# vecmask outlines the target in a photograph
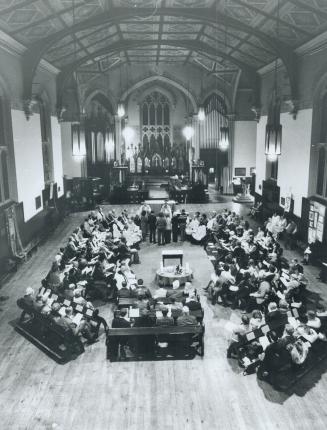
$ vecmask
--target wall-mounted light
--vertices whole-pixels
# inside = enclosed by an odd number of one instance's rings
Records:
[[[221,137],[220,135],[219,147],[221,151],[225,151],[228,149],[229,145],[229,128],[227,127],[221,127],[220,129]]]
[[[199,109],[198,113],[198,117],[199,121],[204,121],[205,119],[205,111],[203,106],[202,105]]]
[[[134,129],[128,126],[124,128],[122,132],[122,135],[127,145],[131,144],[135,136],[135,132]]]
[[[192,126],[191,126],[188,125],[183,128],[182,132],[187,141],[190,141],[194,135],[194,130]]]
[[[72,155],[75,157],[85,157],[86,155],[85,133],[81,126],[79,122],[75,122],[77,123],[72,123]]]
[[[125,116],[125,108],[123,103],[121,101],[119,104],[118,102],[117,115],[121,118]]]
[[[265,154],[266,154],[269,161],[276,161],[279,155],[281,155],[282,133],[282,127],[281,125],[277,123],[278,124],[271,123],[273,124],[267,124],[266,127],[265,150]]]

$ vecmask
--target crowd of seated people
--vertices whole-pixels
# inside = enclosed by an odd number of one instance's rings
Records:
[[[157,298],[152,296],[150,290],[143,285],[143,280],[137,278],[131,267],[132,263],[139,263],[138,249],[142,238],[142,230],[124,210],[118,217],[113,210],[105,215],[100,206],[86,217],[81,225],[70,235],[66,246],[60,248],[55,257],[50,270],[42,282],[42,286],[36,296],[32,290],[24,296],[23,300],[30,301],[32,306],[42,314],[54,318],[58,325],[68,329],[76,336],[86,338],[89,343],[96,341],[101,322],[106,330],[107,325],[104,319],[99,316],[92,303],[93,298],[99,297],[105,300],[109,298],[118,299],[136,299],[132,307],[139,310],[138,316],[130,318],[128,313],[128,326],[134,326],[164,325],[164,320],[159,320],[166,316],[175,324],[181,325],[194,323],[198,322],[192,313],[196,309],[202,309],[193,287],[188,285],[182,290],[178,289],[179,285],[171,290],[158,289],[159,294]],[[124,311],[117,311],[113,323],[114,328],[117,324],[116,317],[124,318]],[[166,308],[161,302],[160,298],[166,298],[169,303]]]
[[[86,304],[88,298],[92,298],[95,294],[99,295],[104,299],[115,296],[122,281],[131,273],[130,264],[139,263],[138,251],[141,240],[141,231],[132,218],[124,211],[118,216],[111,210],[106,216],[100,207],[97,207],[72,234],[69,238],[66,247],[62,247],[57,254],[50,270],[44,281],[44,285],[53,291],[75,301]]]
[[[215,269],[207,287],[208,295],[214,304],[220,303],[224,306],[229,306],[250,312],[255,309],[266,311],[269,302],[273,301],[277,303],[281,300],[285,300],[288,304],[305,312],[305,305],[303,295],[307,282],[303,272],[303,266],[295,259],[290,262],[283,257],[283,249],[270,230],[263,230],[259,227],[256,234],[242,218],[226,211],[217,216],[214,227],[219,226],[210,232],[210,241],[207,249],[215,252]]]
[[[118,292],[118,300],[127,300],[129,307],[116,310],[112,322],[112,328],[127,328],[185,326],[196,326],[202,323],[203,315],[201,304],[194,288],[191,283],[187,282],[184,288],[180,288],[179,281],[174,281],[173,289],[158,288],[152,295],[148,288],[144,286],[142,279],[134,279],[131,283],[123,282],[122,287]],[[141,344],[134,338],[127,339],[124,337],[117,339],[120,346],[120,356],[125,359],[127,345],[132,352],[149,351],[153,352],[153,339],[150,335],[149,343],[146,337],[143,337]],[[165,342],[165,346],[168,346],[168,342]]]
[[[277,239],[280,233],[288,226],[284,217],[272,217],[265,225],[265,229],[259,228],[256,234],[244,220],[234,213],[224,211],[216,217],[212,230],[208,232],[210,242],[207,245],[207,250],[214,255],[214,271],[206,288],[208,296],[212,303],[239,309],[243,312],[242,322],[234,331],[227,352],[227,357],[256,357],[261,359],[260,369],[263,376],[269,375],[270,371],[281,368],[285,363],[296,365],[304,364],[314,345],[326,341],[325,326],[321,321],[323,315],[307,309],[305,290],[309,281],[304,276],[303,266],[295,259],[289,261],[283,257],[283,248]],[[244,335],[252,332],[267,338],[266,334],[269,333],[269,342],[258,342],[257,336],[248,336],[252,341],[248,343],[248,347],[244,347]],[[259,332],[264,327],[264,333]]]
[[[124,210],[118,217],[113,210],[105,215],[100,206],[86,217],[79,227],[73,231],[69,238],[66,246],[61,248],[56,254],[50,270],[42,282],[42,286],[35,296],[33,288],[28,288],[25,295],[22,299],[22,304],[28,306],[41,314],[55,321],[58,325],[68,329],[76,336],[83,336],[90,343],[96,342],[99,332],[99,328],[101,324],[107,329],[107,324],[94,307],[91,301],[98,296],[105,300],[116,297],[124,282],[130,282],[136,277],[130,268],[130,264],[139,262],[138,250],[141,239],[140,230]]]
[[[55,323],[58,327],[62,327],[66,331],[77,338],[85,338],[87,343],[91,344],[97,341],[99,333],[100,325],[103,324],[104,328],[107,329],[107,323],[99,314],[98,310],[94,309],[91,303],[87,303],[87,307],[90,311],[90,313],[77,312],[70,304],[64,305],[55,294],[51,297],[50,290],[41,294],[35,294],[34,288],[28,287],[23,297],[19,300],[19,304],[23,311],[20,321],[22,323],[30,322],[35,320],[34,315],[38,314],[44,317],[49,322]]]

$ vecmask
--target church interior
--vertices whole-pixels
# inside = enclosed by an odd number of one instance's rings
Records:
[[[327,0],[0,0],[0,385],[1,429],[6,430],[150,430],[326,429],[327,415],[324,404],[327,388]]]

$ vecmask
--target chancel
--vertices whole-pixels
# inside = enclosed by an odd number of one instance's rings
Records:
[[[2,430],[133,430],[326,429],[327,348],[327,0],[0,0],[0,397]]]

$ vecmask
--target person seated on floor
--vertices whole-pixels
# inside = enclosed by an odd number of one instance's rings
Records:
[[[81,290],[77,288],[77,289],[74,290],[74,293],[73,302],[79,304],[83,306],[86,305],[87,301],[82,297]]]
[[[192,244],[200,245],[204,245],[207,233],[206,225],[202,219],[198,227],[193,231],[191,235],[190,240]]]
[[[321,327],[321,321],[319,317],[317,317],[316,312],[312,310],[308,310],[306,316],[307,314],[307,322],[306,324],[317,331],[319,331]]]
[[[64,297],[69,300],[72,300],[74,296],[74,291],[76,287],[77,286],[73,283],[70,283],[68,286],[68,288],[64,290]]]
[[[250,293],[252,288],[253,288],[253,284],[251,278],[250,272],[244,272],[238,284],[237,285],[237,290],[233,296],[232,297],[232,308],[236,308],[239,307],[242,311],[246,308]]]
[[[177,324],[177,326],[184,326],[193,325],[197,325],[197,320],[195,316],[191,315],[190,316],[190,311],[188,307],[189,306],[183,306],[182,311],[182,315],[178,317],[176,322]]]
[[[250,331],[251,331],[249,317],[246,315],[242,315],[241,320],[241,324],[240,324],[233,329],[232,335],[227,351],[227,358],[231,358],[233,355],[237,355],[238,348],[242,339],[242,335],[243,336]]]
[[[260,310],[254,310],[250,319],[249,325],[251,330],[254,330],[259,328],[265,324],[265,321],[263,316]]]
[[[271,290],[271,286],[270,283],[264,280],[260,282],[259,287],[256,292],[250,293],[249,298],[247,305],[247,310],[251,312],[253,306],[258,306],[256,305],[262,306],[268,297],[269,294]]]
[[[60,290],[62,283],[62,277],[60,272],[58,263],[55,260],[52,264],[52,265],[51,269],[46,278],[48,287],[55,292],[57,292]]]
[[[192,234],[196,232],[200,224],[198,217],[195,214],[192,219],[188,219],[187,222],[185,229],[185,235],[187,240],[191,240]]]
[[[230,267],[228,264],[224,264],[223,266],[223,270],[221,272],[220,279],[222,284],[228,283],[229,284],[235,284],[236,281],[234,276],[231,273]]]
[[[127,246],[127,242],[125,237],[121,237],[120,242],[118,246],[118,252],[122,260],[129,259],[130,259],[131,263],[138,264],[140,263],[139,256],[137,249]]]
[[[168,308],[164,307],[161,310],[162,316],[157,317],[156,321],[156,325],[159,326],[172,326],[174,325],[174,321],[173,317],[169,316],[168,315]]]

